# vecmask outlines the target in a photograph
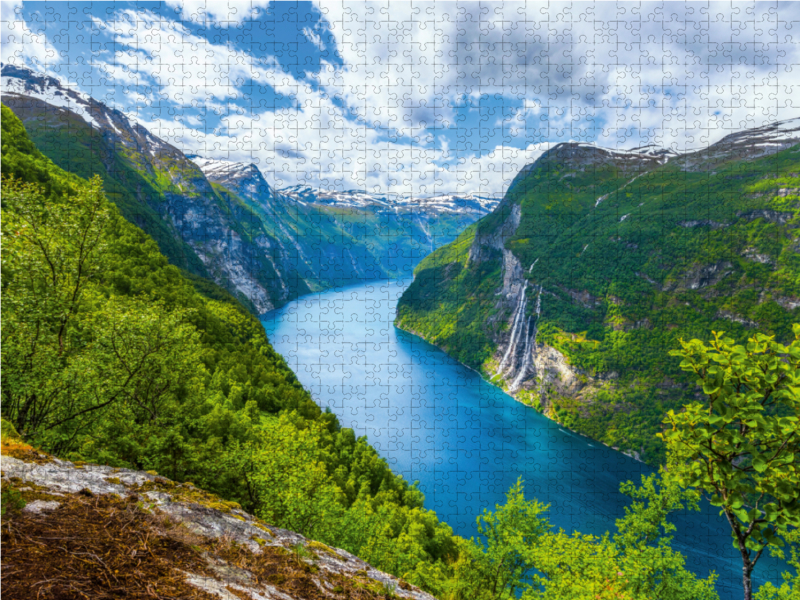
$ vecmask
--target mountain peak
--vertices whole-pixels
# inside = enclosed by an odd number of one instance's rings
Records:
[[[173,155],[178,151],[171,145],[150,133],[145,127],[131,119],[124,113],[64,83],[57,78],[28,68],[4,63],[0,69],[2,94],[7,105],[9,98],[20,100],[27,109],[41,112],[47,105],[78,116],[95,130],[123,145],[152,154],[160,152]]]
[[[770,153],[800,143],[800,117],[791,119],[773,122],[762,126],[746,129],[729,134],[717,143],[712,145],[711,148],[719,147],[729,149],[749,147],[760,147]]]
[[[238,162],[207,158],[196,155],[186,155],[193,162],[205,173],[214,173],[252,177],[264,179],[262,173],[254,163]]]
[[[51,105],[69,110],[79,115],[90,125],[96,129],[103,129],[101,125],[92,113],[93,104],[98,104],[89,96],[63,83],[59,79],[43,73],[35,72],[29,68],[4,63],[0,69],[2,77],[2,91],[4,95],[16,95],[32,97],[43,101]]]
[[[238,162],[216,159],[206,158],[195,154],[187,156],[203,173],[209,180],[230,189],[240,195],[254,201],[268,202],[277,198],[275,191],[268,183],[255,163]]]
[[[605,147],[593,142],[584,142],[570,141],[560,143],[549,150],[543,155],[553,155],[564,157],[570,154],[574,156],[582,155],[587,158],[591,156],[596,159],[606,159],[634,161],[643,159],[654,160],[664,163],[679,154],[670,149],[650,144],[629,149]]]

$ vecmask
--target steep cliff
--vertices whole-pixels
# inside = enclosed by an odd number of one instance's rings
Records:
[[[19,117],[37,147],[63,169],[85,178],[99,174],[103,179],[107,196],[119,207],[123,215],[153,237],[172,263],[196,275],[208,278],[224,287],[256,312],[265,312],[308,290],[303,280],[291,270],[279,266],[275,251],[278,242],[270,237],[256,216],[234,195],[221,193],[180,150],[153,135],[138,123],[133,123],[121,112],[65,86],[54,78],[10,65],[2,67],[3,102]]]
[[[662,454],[656,434],[663,413],[695,396],[694,382],[681,373],[668,351],[679,346],[679,338],[707,337],[713,329],[741,338],[753,328],[787,338],[791,323],[800,319],[800,266],[798,229],[800,225],[800,120],[735,133],[704,150],[681,155],[652,148],[617,151],[579,143],[560,144],[521,171],[494,212],[468,229],[457,241],[426,258],[415,271],[415,280],[399,303],[396,324],[424,336],[514,395],[568,426],[655,463]]]

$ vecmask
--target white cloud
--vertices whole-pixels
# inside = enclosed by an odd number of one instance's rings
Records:
[[[54,46],[48,42],[43,31],[33,31],[21,16],[22,2],[5,0],[0,3],[0,32],[2,51],[1,62],[19,65],[26,64],[37,68],[42,71],[48,71],[48,66],[60,62],[60,57]]]
[[[117,54],[103,68],[131,104],[127,109],[168,104],[201,108],[222,117],[222,126],[203,135],[201,122],[191,116],[143,123],[176,145],[207,156],[257,162],[277,186],[305,182],[323,187],[356,188],[420,195],[450,192],[501,193],[523,165],[535,159],[550,142],[576,140],[627,148],[653,142],[680,150],[710,144],[730,131],[800,115],[793,75],[800,69],[800,45],[791,36],[800,26],[800,10],[796,5],[722,4],[533,3],[351,2],[319,2],[330,32],[319,23],[302,28],[302,35],[320,48],[329,33],[343,65],[322,62],[320,71],[300,81],[259,50],[245,51],[194,33],[181,22],[145,11],[119,10],[108,23],[95,19],[95,26],[113,34]],[[170,2],[177,18],[222,27],[240,25],[267,6],[266,2]],[[295,100],[295,106],[276,110],[244,109],[249,78]],[[41,57],[55,52],[42,36],[17,52]],[[463,120],[463,106],[482,105],[480,129]]]
[[[655,141],[681,149],[714,142],[740,123],[759,125],[771,120],[800,116],[800,104],[796,99],[795,74],[800,67],[800,44],[795,33],[800,25],[800,6],[791,3],[767,4],[744,2],[649,4],[574,2],[506,2],[494,4],[415,2],[412,8],[399,2],[319,2],[319,10],[327,17],[346,66],[338,75],[347,102],[364,117],[413,135],[432,105],[441,106],[436,118],[450,119],[447,109],[462,97],[497,96],[520,106],[526,118],[546,114],[544,133],[567,139],[593,135],[603,142],[627,147]],[[509,126],[522,135],[543,127],[541,119],[530,119],[526,125],[498,117],[494,124]]]
[[[276,184],[308,183],[325,187],[353,187],[415,195],[470,191],[496,193],[504,190],[522,166],[535,159],[547,146],[542,140],[582,140],[613,147],[630,147],[652,143],[683,149],[716,141],[739,122],[754,126],[766,120],[800,115],[793,105],[790,65],[800,62],[796,46],[782,46],[780,60],[777,47],[762,35],[758,65],[754,61],[752,36],[750,54],[737,49],[758,27],[717,19],[714,5],[707,16],[699,9],[677,16],[643,7],[641,20],[632,5],[550,4],[546,15],[541,5],[509,2],[492,6],[427,4],[367,3],[320,3],[344,65],[325,64],[312,82],[297,80],[272,61],[255,61],[250,55],[197,38],[176,23],[140,19],[142,26],[133,32],[126,21],[116,39],[144,54],[130,56],[126,63],[155,78],[168,98],[181,102],[204,102],[223,115],[232,109],[228,102],[242,94],[239,86],[225,84],[253,75],[279,92],[296,100],[297,108],[225,116],[223,126],[201,144],[198,134],[179,124],[154,124],[161,132],[192,146],[194,151],[256,161]],[[502,133],[503,144],[484,149],[479,132],[466,130],[458,151],[436,141],[435,130],[459,127],[454,107],[486,96],[503,99],[493,126]],[[210,59],[190,61],[164,72],[161,59],[187,48]],[[771,11],[751,11],[752,22],[780,29]],[[222,78],[208,71],[208,65],[232,65]],[[696,31],[691,45],[676,35],[687,27]],[[312,42],[321,36],[308,26],[303,32]],[[612,27],[616,21],[635,22],[636,27]],[[795,16],[785,12],[781,16],[788,28]],[[347,113],[333,102],[332,97],[346,104]],[[725,53],[733,58],[726,63],[718,58]]]
[[[112,62],[97,63],[112,79],[130,85],[148,85],[152,79],[158,84],[163,99],[177,104],[188,105],[243,97],[242,86],[251,79],[264,82],[274,74],[276,67],[274,59],[259,59],[249,54],[235,50],[229,44],[215,44],[203,37],[193,34],[179,22],[159,17],[147,11],[124,10],[115,14],[115,19],[105,22],[95,18],[95,25],[113,34],[117,49]]]
[[[166,0],[166,4],[179,15],[181,19],[201,24],[212,24],[224,27],[232,27],[240,25],[246,20],[255,18],[269,5],[269,1],[249,0]]]
[[[309,41],[315,45],[320,51],[324,51],[324,45],[321,37],[318,32],[313,29],[308,27],[303,28],[303,33]]]

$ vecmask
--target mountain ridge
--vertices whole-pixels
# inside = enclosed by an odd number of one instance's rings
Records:
[[[328,194],[308,208],[272,188],[256,165],[241,165],[194,156],[192,161],[181,150],[153,135],[142,124],[132,122],[125,114],[75,90],[52,77],[8,64],[2,66],[3,101],[20,117],[35,144],[59,166],[84,178],[99,174],[104,178],[107,193],[126,218],[151,235],[171,262],[191,274],[221,285],[257,315],[272,310],[303,294],[357,281],[406,275],[428,251],[454,238],[465,226],[489,211],[480,202],[461,211],[456,202],[440,223],[431,224],[447,211],[439,204],[429,208],[420,203],[398,211],[377,203],[331,202]],[[333,264],[345,265],[343,269],[332,269]]]

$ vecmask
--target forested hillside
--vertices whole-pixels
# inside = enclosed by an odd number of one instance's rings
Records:
[[[629,151],[606,150],[587,144],[559,144],[516,176],[499,208],[463,233],[457,241],[431,254],[415,269],[415,280],[399,303],[396,325],[423,336],[524,401],[573,429],[656,464],[664,460],[663,447],[655,435],[666,412],[696,398],[694,383],[666,353],[682,338],[708,338],[714,329],[740,340],[756,329],[785,341],[791,337],[791,324],[800,318],[800,258],[798,254],[800,219],[800,123],[794,121],[733,134],[703,151],[678,156],[651,148]]]
[[[422,507],[422,494],[393,473],[367,442],[340,428],[334,415],[321,411],[269,343],[260,322],[220,289],[218,301],[201,295],[175,266],[170,265],[151,238],[125,220],[103,194],[99,178],[87,182],[58,168],[35,148],[18,119],[3,106],[2,123],[3,225],[2,333],[3,415],[28,442],[67,459],[156,471],[178,481],[190,481],[276,523],[324,540],[335,536],[339,544],[358,553],[363,545],[402,536],[421,553],[414,559],[433,562],[455,551],[450,530]]]

